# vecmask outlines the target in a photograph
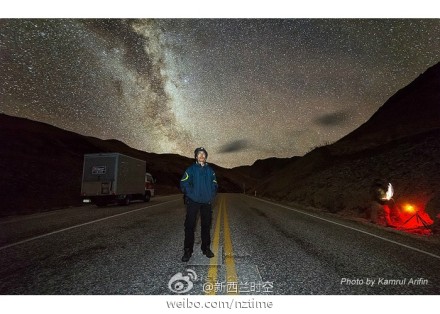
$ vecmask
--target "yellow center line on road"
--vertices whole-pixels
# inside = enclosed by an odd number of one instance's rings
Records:
[[[217,279],[218,274],[217,273],[217,266],[221,258],[219,255],[220,233],[221,225],[221,221],[223,198],[220,198],[218,205],[218,210],[217,214],[212,247],[213,253],[216,255],[210,260],[210,264],[208,272],[207,280],[205,286],[208,289],[205,289],[205,293],[209,295],[215,295],[215,286],[218,280]]]
[[[226,291],[227,294],[238,294],[238,280],[235,265],[232,242],[229,225],[226,202],[226,196],[221,196],[219,200],[218,211],[216,219],[216,223],[214,231],[213,244],[212,246],[215,257],[211,259],[207,279],[205,286],[205,294],[210,295],[214,295],[218,292]],[[226,275],[226,284],[222,290],[222,286],[218,280],[218,267],[221,261],[222,256],[219,256],[220,238],[221,224],[223,220],[224,249],[225,253]]]
[[[226,275],[226,288],[227,294],[238,294],[238,280],[235,265],[232,242],[229,225],[227,212],[226,199],[224,202],[224,210],[223,214],[224,220],[224,245],[225,253]]]

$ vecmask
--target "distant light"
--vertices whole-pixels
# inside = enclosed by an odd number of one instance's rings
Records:
[[[89,199],[83,199],[83,203],[91,203],[91,200]]]
[[[404,205],[404,210],[409,213],[414,213],[416,210],[414,206],[409,204],[405,204],[407,205]]]

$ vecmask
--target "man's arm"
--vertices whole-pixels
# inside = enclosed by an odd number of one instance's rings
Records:
[[[180,188],[182,192],[186,195],[191,194],[193,188],[193,184],[192,179],[193,181],[191,170],[190,172],[190,168],[188,168],[183,175],[180,182]]]
[[[212,169],[212,180],[211,184],[214,196],[216,194],[218,189],[218,185],[215,173]]]

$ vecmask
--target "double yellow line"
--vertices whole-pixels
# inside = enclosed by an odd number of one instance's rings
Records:
[[[220,283],[218,280],[218,265],[220,265],[221,260],[221,256],[219,256],[220,238],[221,224],[223,217],[223,228],[224,244],[223,242],[225,256],[226,274],[226,287],[229,284],[238,286],[238,279],[236,271],[231,237],[228,219],[226,196],[220,196],[218,210],[217,214],[212,247],[215,257],[211,259],[207,279],[207,286],[213,288],[204,293],[211,295],[217,294],[214,288]],[[238,294],[238,289],[226,289],[227,294]]]

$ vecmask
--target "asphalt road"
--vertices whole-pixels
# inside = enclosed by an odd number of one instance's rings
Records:
[[[103,208],[84,206],[25,216],[0,219],[0,294],[139,294],[146,295],[169,294],[262,294],[266,295],[329,294],[440,294],[440,247],[415,237],[389,231],[367,224],[342,220],[331,214],[306,212],[242,194],[219,194],[213,210],[212,248],[217,257],[209,259],[200,253],[200,228],[197,229],[195,251],[189,263],[182,263],[185,208],[180,195],[153,198],[150,203],[134,203],[128,206],[110,206]]]

